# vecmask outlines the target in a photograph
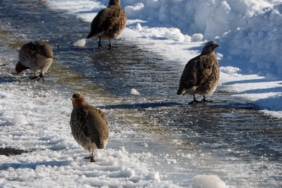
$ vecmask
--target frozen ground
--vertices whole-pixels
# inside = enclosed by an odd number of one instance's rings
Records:
[[[128,25],[121,37],[131,42],[136,43],[143,48],[148,48],[170,60],[182,62],[184,67],[185,63],[200,51],[204,41],[211,40],[215,40],[219,43],[218,56],[220,58],[221,72],[221,85],[228,90],[237,92],[236,96],[248,99],[259,106],[264,112],[269,113],[275,116],[281,117],[282,106],[278,101],[282,100],[281,76],[282,71],[280,51],[282,47],[282,12],[282,3],[278,0],[237,0],[194,1],[148,0],[144,1],[134,0],[123,0],[122,4],[128,16]],[[108,0],[97,1],[85,0],[79,2],[68,0],[46,0],[50,7],[63,10],[80,18],[87,22],[91,22],[97,12],[108,4]]]
[[[20,155],[7,156],[0,155],[0,187],[174,187],[191,187],[197,184],[209,185],[216,181],[219,187],[225,187],[223,182],[219,181],[217,176],[224,180],[229,188],[238,187],[281,187],[281,119],[281,72],[279,63],[281,59],[275,50],[280,48],[281,34],[281,1],[214,1],[208,5],[205,1],[197,1],[205,9],[197,8],[195,3],[179,1],[121,1],[129,17],[128,26],[121,37],[120,51],[133,44],[146,51],[134,52],[133,58],[138,62],[127,62],[123,64],[122,52],[110,52],[108,57],[103,59],[104,52],[93,51],[94,41],[81,49],[69,47],[79,39],[71,36],[86,36],[88,31],[83,25],[77,28],[70,23],[74,16],[51,16],[55,25],[43,25],[52,23],[44,10],[40,9],[42,3],[35,1],[30,2],[14,1],[15,8],[10,1],[2,0],[0,10],[0,38],[1,42],[0,49],[0,104],[1,148],[9,147],[29,151]],[[173,95],[177,86],[161,86],[162,79],[155,81],[151,75],[165,73],[169,67],[176,77],[171,74],[171,80],[179,80],[178,76],[188,59],[198,54],[204,41],[214,39],[221,45],[217,55],[220,59],[221,73],[219,91],[213,98],[232,101],[235,107],[223,104],[194,108],[203,113],[195,114],[194,109],[183,105],[190,99],[180,99]],[[75,90],[85,93],[90,103],[102,108],[107,115],[111,128],[111,139],[107,148],[96,152],[97,163],[91,164],[82,158],[88,154],[75,142],[70,134],[69,121],[71,109],[70,97]],[[55,50],[56,58],[45,84],[35,83],[27,79],[27,74],[16,76],[11,73],[17,60],[17,50],[22,43],[35,38],[49,39]],[[49,6],[81,18],[89,24],[95,13],[106,5],[107,1],[83,1],[47,0]],[[256,104],[262,112],[272,115],[266,118],[256,112]],[[177,17],[185,10],[189,10],[186,17]],[[109,66],[110,59],[122,65]],[[22,23],[21,19],[30,21],[35,25]],[[264,32],[259,24],[268,25]],[[115,79],[112,87],[107,80]],[[135,75],[141,75],[140,80],[134,80]],[[210,174],[214,176],[196,176],[199,174]],[[56,49],[56,42],[61,45],[61,49]],[[108,68],[112,66],[113,72],[109,73]],[[226,27],[215,27],[222,23]],[[13,15],[15,9],[19,14]],[[73,23],[82,22],[75,19]],[[87,67],[76,65],[82,63]],[[272,54],[269,58],[264,54]],[[98,67],[92,65],[92,60]],[[119,86],[124,80],[123,87]],[[251,122],[246,126],[245,121]],[[253,49],[253,45],[260,50]],[[206,120],[200,119],[204,115]],[[263,54],[257,57],[258,52]],[[142,57],[146,62],[141,62]],[[265,41],[259,43],[253,41]],[[182,116],[183,112],[188,115]]]

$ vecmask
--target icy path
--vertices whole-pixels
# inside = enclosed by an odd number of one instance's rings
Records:
[[[8,10],[0,18],[2,28],[0,37],[3,42],[0,47],[1,55],[1,93],[0,122],[2,147],[13,147],[29,151],[29,153],[9,157],[1,156],[1,185],[9,187],[36,186],[44,184],[48,187],[84,187],[106,185],[114,187],[120,185],[127,187],[172,187],[176,186],[189,187],[194,176],[198,174],[217,174],[231,187],[279,187],[281,183],[281,127],[281,120],[264,116],[258,113],[253,105],[229,97],[229,94],[219,88],[213,99],[219,102],[207,106],[187,107],[187,100],[176,98],[175,93],[177,85],[173,84],[178,80],[180,69],[175,62],[167,62],[148,51],[143,51],[130,44],[120,44],[119,48],[111,52],[107,50],[96,51],[92,42],[84,49],[71,47],[72,42],[84,35],[89,26],[69,15],[52,14],[40,4],[33,3],[33,11],[28,10],[26,5],[16,1],[12,6],[8,1],[3,1],[3,9]],[[111,139],[107,148],[96,153],[97,163],[89,165],[88,161],[82,159],[87,153],[75,143],[71,136],[68,122],[71,109],[70,96],[75,91],[82,91],[91,103],[105,111],[111,126]],[[56,58],[45,84],[31,82],[22,75],[14,77],[11,73],[17,60],[17,48],[25,41],[39,38],[44,39],[48,38],[56,53]],[[142,95],[130,95],[131,88],[136,88]],[[10,10],[17,10],[19,14],[15,16]],[[29,27],[25,27],[25,21],[31,21]],[[170,75],[169,79],[165,79],[165,75]]]

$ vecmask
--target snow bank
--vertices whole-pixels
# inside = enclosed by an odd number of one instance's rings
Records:
[[[231,62],[236,64],[234,65],[240,64],[242,70],[246,69],[247,63],[250,63],[252,69],[247,72],[260,73],[264,75],[281,78],[282,68],[281,63],[282,59],[280,55],[280,49],[282,49],[282,34],[282,4],[279,5],[275,6],[274,5],[273,9],[267,9],[264,13],[253,16],[248,19],[244,20],[244,23],[232,30],[224,34],[220,40],[225,49],[226,60]]]
[[[265,75],[270,74],[275,77],[281,78],[282,66],[280,63],[282,59],[278,52],[282,47],[282,11],[282,2],[267,0],[220,0],[208,1],[204,0],[194,1],[160,0],[154,1],[122,0],[123,4],[127,13],[129,19],[138,19],[146,21],[143,25],[149,27],[174,28],[178,28],[180,32],[176,33],[170,31],[171,35],[165,34],[160,35],[169,39],[181,42],[192,42],[189,40],[184,40],[187,36],[191,36],[196,33],[204,34],[202,40],[211,40],[215,39],[219,42],[223,52],[223,65],[240,65],[240,68],[249,72],[260,73]],[[108,0],[103,0],[104,4]]]

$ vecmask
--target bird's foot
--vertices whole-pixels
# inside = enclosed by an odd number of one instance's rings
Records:
[[[44,78],[42,74],[41,74],[37,76],[31,76],[28,78],[35,80],[33,79],[37,79],[37,81],[41,80],[42,79],[44,83]]]
[[[98,44],[98,49],[99,49],[103,48],[103,44],[102,46],[101,41],[99,41]]]
[[[202,102],[205,103],[212,103],[214,101],[210,100],[202,99]]]
[[[198,104],[196,103],[201,103],[203,101],[194,100],[190,102],[189,101],[189,105]]]
[[[38,76],[29,76],[30,79],[38,79]]]
[[[110,45],[109,43],[108,48],[109,50],[114,48],[118,48],[118,45]]]
[[[45,81],[42,73],[40,73],[39,77],[38,75],[37,81],[39,81],[41,78],[43,82]]]
[[[87,156],[89,157],[85,157],[85,159],[90,159],[90,162],[96,162],[94,158],[94,156]]]
[[[90,158],[90,162],[96,162],[93,156],[91,157]]]

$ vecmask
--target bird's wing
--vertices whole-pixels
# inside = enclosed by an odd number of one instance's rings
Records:
[[[215,67],[215,62],[216,64],[214,57],[210,55],[201,55],[198,62],[196,65],[197,74],[196,72],[197,81],[196,84],[198,86],[203,84],[207,82],[210,78],[213,72]]]
[[[93,36],[97,36],[101,34],[108,26],[110,23],[110,19],[112,16],[114,11],[113,10],[113,9],[108,7],[104,9],[99,12],[98,13],[94,18],[91,24],[91,30],[87,38],[89,38]]]
[[[71,112],[71,117],[70,121],[71,129],[72,133],[75,138],[79,137],[77,133],[83,132],[83,136],[84,134],[87,138],[88,137],[90,136],[89,131],[87,125],[87,120],[88,112],[84,108],[81,108],[77,109],[73,109],[72,114]]]
[[[104,143],[101,140],[105,139],[103,138],[108,138],[108,124],[105,116],[103,112],[100,110],[94,107],[89,105],[87,108],[88,108],[87,112],[88,112],[86,120],[86,124],[87,130],[89,134],[92,141],[96,143],[97,147],[100,148],[100,145]]]
[[[91,24],[91,30],[88,36],[86,37],[88,38],[101,35],[103,32],[108,31],[112,29],[119,23],[121,18],[119,18],[125,14],[123,10],[118,6],[114,5],[106,8],[102,10],[96,15]]]
[[[94,36],[95,34],[96,36],[96,34],[101,32],[103,30],[102,25],[106,22],[108,15],[110,11],[110,9],[108,8],[106,8],[104,9],[99,12],[98,13],[93,20],[91,24],[91,30]]]
[[[41,56],[42,55],[48,58],[53,58],[53,51],[51,47],[46,43],[42,42],[38,43],[38,54],[39,52]]]
[[[180,80],[180,87],[187,89],[189,89],[195,86],[197,82],[197,78],[196,69],[197,64],[199,61],[199,56],[198,56],[194,58],[190,60],[189,60],[184,69]]]
[[[30,42],[22,46],[22,50],[21,48],[20,54],[22,52],[28,54],[29,56],[33,56],[35,55],[37,50],[36,49],[36,45],[32,42]]]
[[[126,15],[125,13],[120,6],[114,5],[116,6],[111,6],[111,10],[108,12],[107,19],[103,25],[103,28],[108,30],[108,31],[112,30],[116,30],[117,28],[115,27],[118,27],[123,24],[121,23],[124,22],[126,23]]]

